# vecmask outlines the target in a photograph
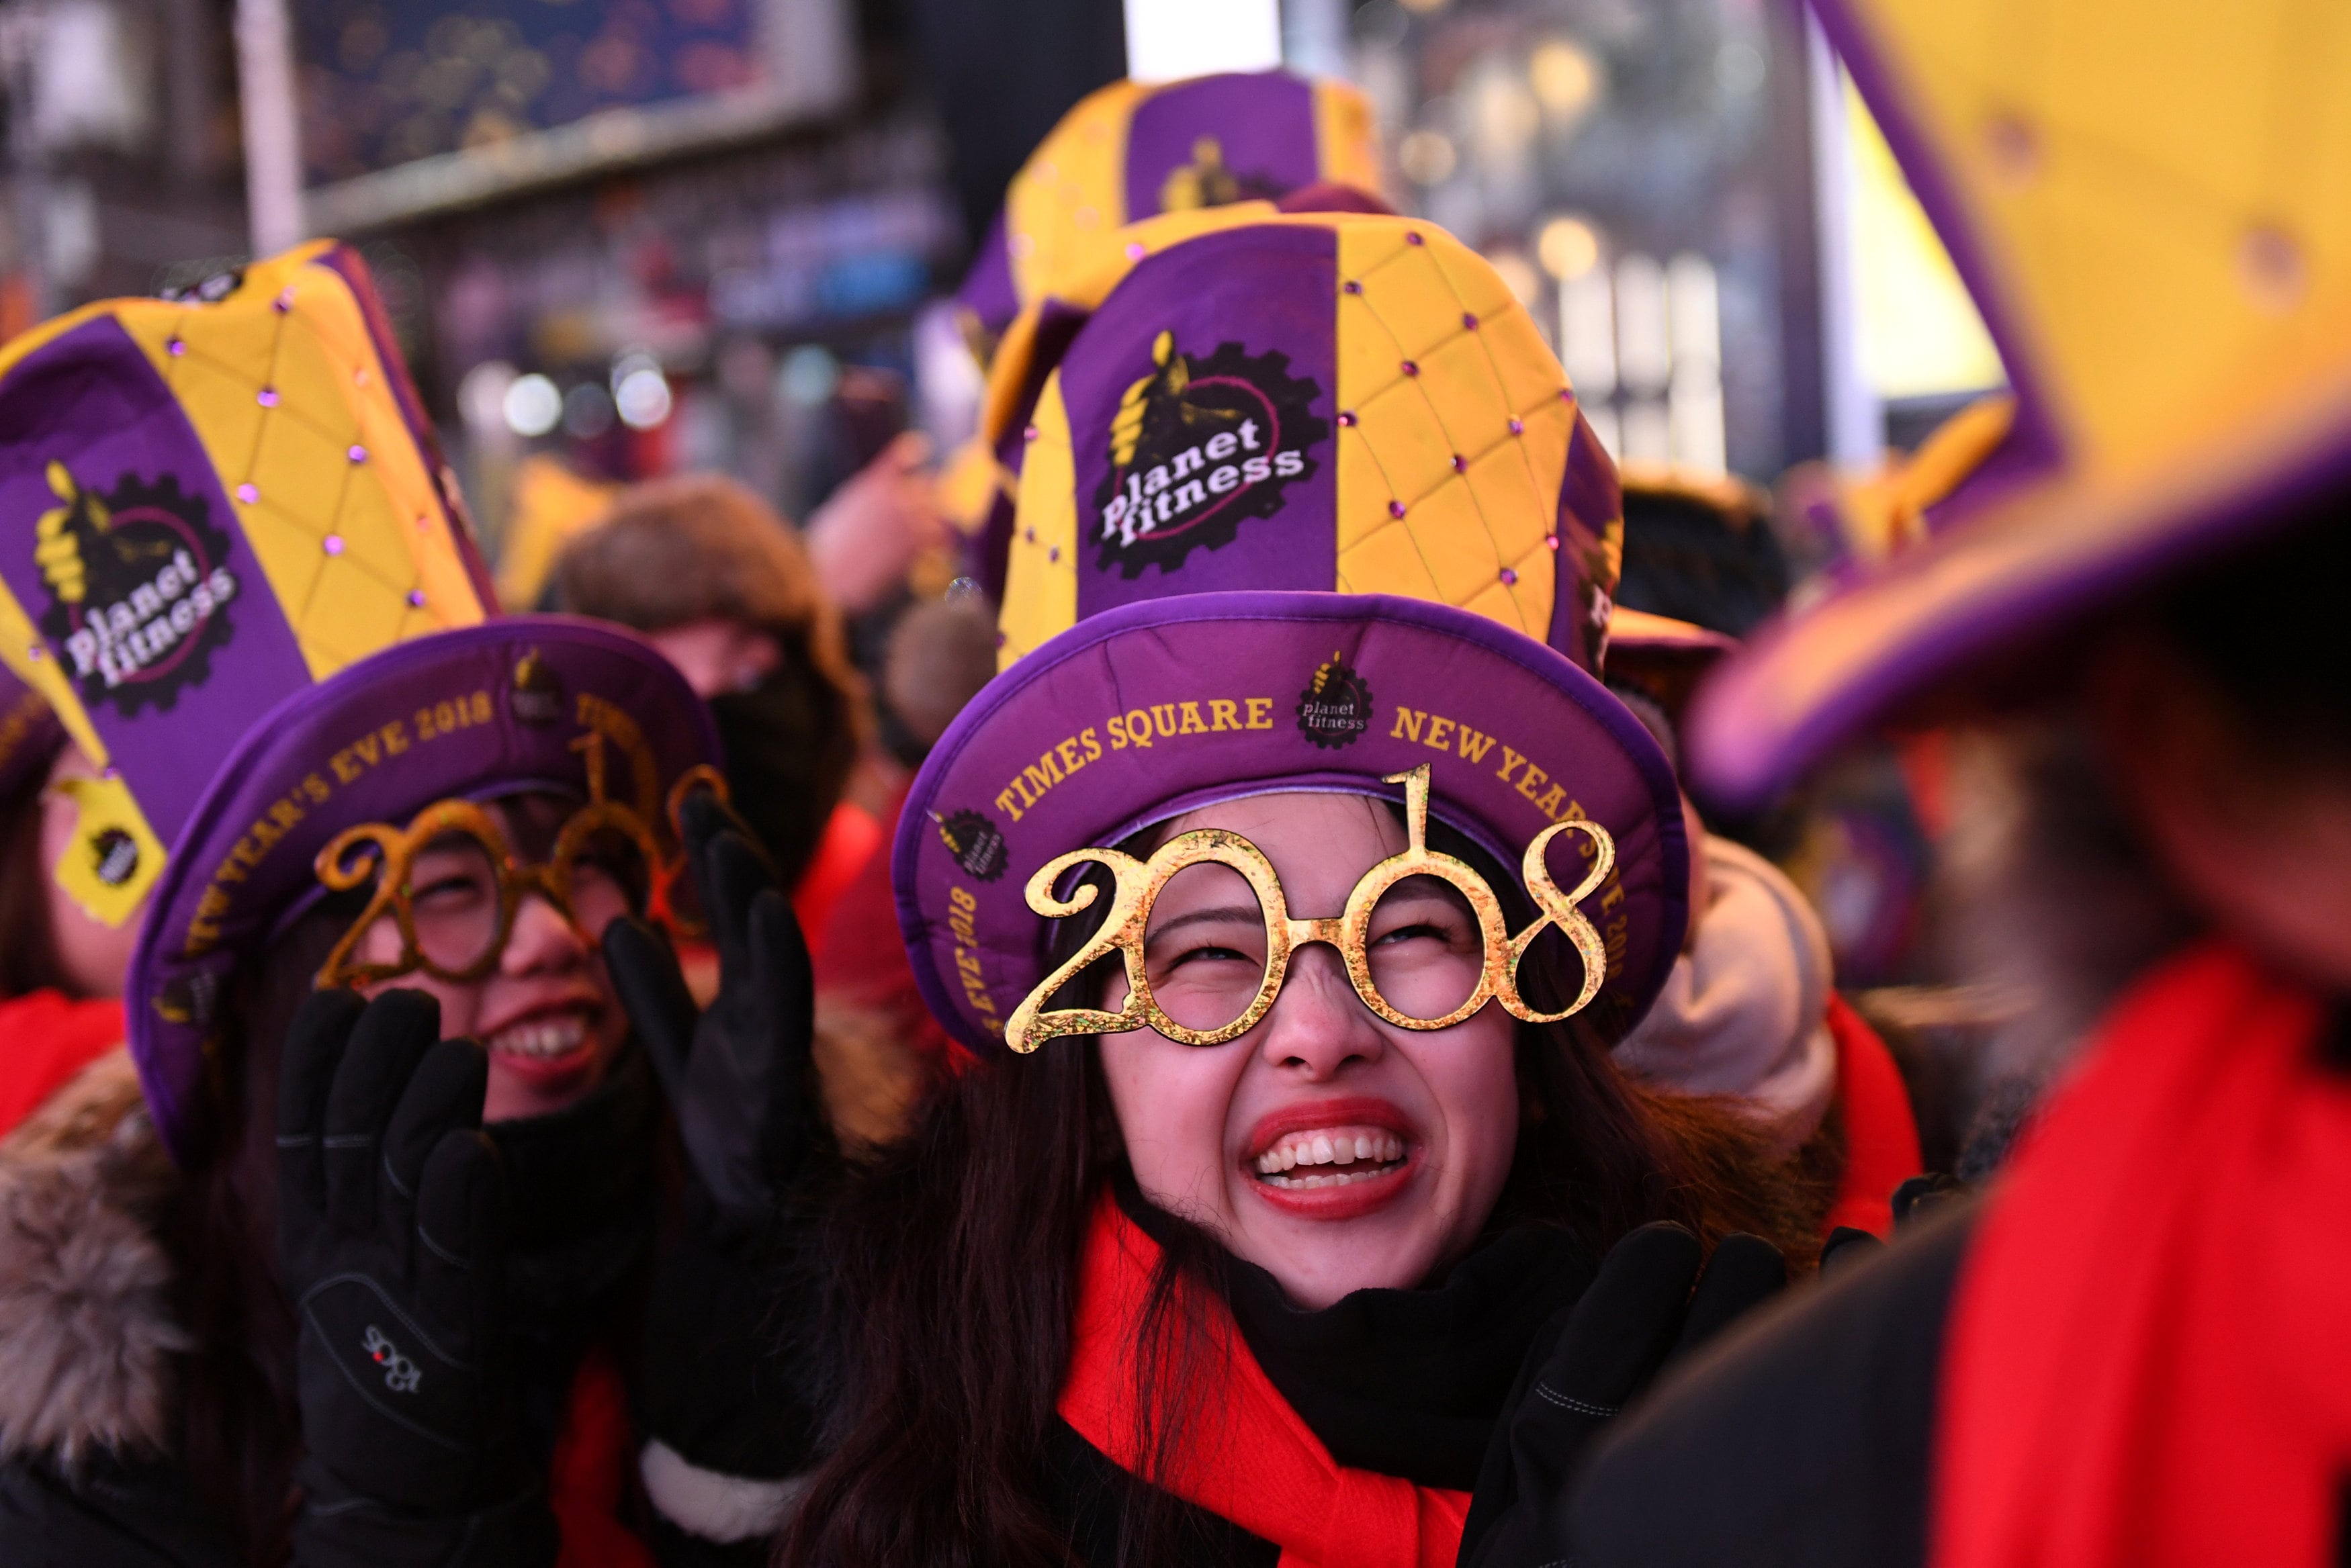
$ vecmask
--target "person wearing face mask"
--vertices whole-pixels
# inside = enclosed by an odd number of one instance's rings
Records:
[[[736,801],[788,887],[795,887],[802,925],[820,931],[826,909],[880,844],[873,819],[841,795],[871,729],[862,681],[851,666],[838,609],[827,597],[799,538],[781,518],[737,481],[701,473],[653,481],[623,491],[605,519],[567,545],[552,571],[552,607],[620,623],[642,632],[677,665],[716,719]]]
[[[1644,1094],[1608,1058],[1662,984],[1687,919],[1688,850],[1673,777],[1654,741],[1591,674],[1617,523],[1614,475],[1531,323],[1485,263],[1432,225],[1387,216],[1263,216],[1142,256],[1076,329],[1039,397],[1001,622],[1007,667],[950,725],[917,774],[893,848],[901,924],[924,998],[976,1064],[938,1087],[906,1137],[872,1155],[827,1212],[825,1343],[835,1368],[828,1455],[799,1490],[782,1558],[791,1563],[1532,1563],[1552,1481],[1656,1368],[1813,1259],[1827,1194],[1791,1181],[1744,1123],[1708,1102]]]

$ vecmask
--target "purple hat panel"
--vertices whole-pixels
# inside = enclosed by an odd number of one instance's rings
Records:
[[[1621,516],[1621,489],[1615,467],[1579,408],[1573,421],[1559,503],[1554,595],[1547,642],[1586,670],[1602,667],[1613,604],[1610,594],[1617,576],[1617,551],[1611,548],[1610,525]]]
[[[1336,234],[1327,227],[1268,225],[1207,235],[1138,265],[1080,331],[1060,365],[1065,406],[1071,410],[1078,525],[1078,617],[1177,594],[1248,589],[1330,589],[1336,574],[1335,359]]]
[[[969,268],[954,296],[957,305],[970,313],[987,332],[999,333],[1016,317],[1020,307],[1008,243],[1004,213],[999,209],[979,244]]]
[[[152,363],[112,317],[97,317],[34,350],[0,386],[0,514],[34,521],[29,547],[0,556],[0,576],[46,640],[35,656],[57,658],[156,835],[173,844],[205,781],[205,770],[186,765],[189,733],[240,734],[288,690],[310,684],[310,671],[194,430]]]
[[[1611,954],[1611,975],[1588,1016],[1613,1039],[1645,1012],[1677,952],[1687,919],[1687,853],[1676,785],[1665,758],[1636,720],[1591,679],[1550,650],[1468,611],[1395,597],[1262,591],[1135,604],[1082,622],[1024,659],[966,710],[921,769],[901,822],[893,864],[901,921],[918,982],[935,1012],[964,1044],[982,1053],[999,1046],[1005,1022],[1044,973],[1050,924],[1025,905],[1027,879],[1051,857],[1087,846],[1109,846],[1137,828],[1203,805],[1270,791],[1340,790],[1402,799],[1382,778],[1429,763],[1435,813],[1483,845],[1514,877],[1526,845],[1551,824],[1583,815],[1615,836],[1618,870],[1584,905]],[[1574,834],[1552,844],[1552,873],[1565,888],[1580,880]]]
[[[1307,79],[1278,70],[1259,74],[1218,74],[1159,88],[1136,104],[1128,128],[1125,169],[1126,213],[1130,221],[1158,213],[1222,205],[1243,200],[1274,200],[1321,177],[1313,83]]]
[[[672,665],[632,634],[597,623],[555,617],[518,617],[438,633],[389,648],[288,698],[246,735],[216,773],[155,890],[128,981],[130,1044],[158,1126],[175,1155],[184,1156],[187,1115],[234,972],[261,953],[285,919],[320,890],[312,867],[319,852],[343,830],[372,821],[403,825],[424,806],[444,798],[482,798],[533,787],[586,793],[586,736],[601,736],[607,794],[659,824],[667,786],[685,767],[719,758],[708,712]]]
[[[10,797],[45,774],[63,743],[66,733],[46,700],[0,668],[0,798]]]

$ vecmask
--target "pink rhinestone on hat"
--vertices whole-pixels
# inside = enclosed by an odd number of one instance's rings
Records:
[[[1131,261],[1141,261],[1146,253],[1144,245],[1138,242],[1130,242],[1125,247],[1126,257]]]
[[[412,588],[407,595],[407,601],[412,607],[422,607],[426,602],[426,596],[422,588]]]
[[[1424,237],[1418,231],[1408,231],[1405,236],[1405,242],[1412,245],[1423,245],[1426,242]]]
[[[1515,586],[1518,581],[1518,574],[1514,568],[1506,566],[1500,569],[1499,576],[1502,583],[1507,586]]]
[[[1350,295],[1361,295],[1363,291],[1362,284],[1358,281],[1350,279],[1343,285],[1343,291]]]
[[[1474,313],[1465,312],[1462,318],[1464,328],[1474,330],[1478,328],[1479,325],[1479,319]]]
[[[256,400],[260,406],[266,408],[273,408],[277,405],[279,400],[278,395],[275,389],[266,387],[258,392]]]
[[[1401,363],[1402,373],[1408,377],[1417,377],[1420,369],[1415,361],[1407,359]]]
[[[1546,535],[1545,543],[1548,548],[1555,553],[1561,546],[1561,541],[1559,535],[1554,533]]]
[[[1392,517],[1400,519],[1406,514],[1406,506],[1399,500],[1391,500],[1388,509]]]
[[[1456,472],[1466,472],[1467,465],[1466,460],[1459,454],[1456,453],[1450,459],[1451,466]]]
[[[249,504],[257,502],[259,493],[256,486],[248,482],[239,485],[236,489],[235,493],[238,500]]]
[[[1352,428],[1357,424],[1357,418],[1352,410],[1341,410],[1337,416],[1337,421],[1342,428]]]
[[[174,337],[167,340],[167,352],[175,357],[183,355],[186,350],[186,346],[181,338]]]
[[[367,458],[367,449],[362,445],[355,443],[349,448],[347,454],[350,461],[354,463],[364,462]]]
[[[1511,434],[1515,436],[1522,433],[1524,427],[1522,422],[1520,419],[1513,417],[1509,421],[1508,427]]]
[[[322,542],[322,547],[325,553],[331,556],[337,556],[343,553],[345,546],[345,542],[340,535],[331,534],[325,536]]]

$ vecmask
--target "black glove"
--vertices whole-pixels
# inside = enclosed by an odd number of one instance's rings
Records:
[[[440,1041],[438,1002],[418,992],[392,991],[371,1002],[336,989],[308,997],[289,1030],[281,1062],[277,1195],[281,1276],[298,1314],[297,1386],[308,1456],[299,1471],[306,1499],[296,1526],[297,1559],[307,1563],[381,1562],[388,1542],[437,1552],[434,1561],[552,1561],[555,1532],[517,1451],[510,1366],[502,1339],[503,1189],[496,1154],[480,1130],[487,1058],[472,1040]]]
[[[1458,1562],[1466,1568],[1531,1568],[1564,1558],[1566,1491],[1577,1464],[1601,1429],[1669,1366],[1694,1350],[1731,1320],[1780,1290],[1785,1283],[1785,1263],[1776,1247],[1750,1234],[1723,1238],[1701,1274],[1701,1251],[1697,1238],[1678,1224],[1657,1221],[1629,1233],[1611,1250],[1590,1288],[1539,1334],[1487,1451],[1466,1523]]]
[[[699,1013],[668,943],[660,930],[638,918],[612,921],[601,944],[615,989],[663,1083],[688,1157],[695,1196],[707,1210],[695,1217],[723,1246],[759,1234],[771,1224],[778,1194],[805,1159],[814,1131],[810,1061],[813,984],[808,950],[791,909],[748,833],[712,792],[689,795],[681,811],[689,866],[719,950],[721,986],[711,1008]]]
[[[765,1558],[764,1519],[784,1480],[808,1465],[815,1438],[815,1417],[786,1344],[815,1293],[789,1266],[796,1216],[785,1212],[784,1191],[807,1165],[819,1137],[810,1058],[813,990],[809,954],[792,911],[749,834],[711,792],[693,794],[681,810],[689,867],[720,954],[720,988],[710,1009],[698,1012],[665,938],[643,920],[615,920],[602,940],[613,984],[665,1088],[687,1156],[686,1227],[664,1248],[648,1301],[639,1400],[644,1430],[670,1454],[649,1458],[643,1476],[657,1511],[684,1531],[729,1546],[747,1562]],[[665,1486],[679,1459],[704,1475]]]

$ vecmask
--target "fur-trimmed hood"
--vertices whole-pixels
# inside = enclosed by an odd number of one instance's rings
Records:
[[[70,1469],[102,1449],[122,1456],[162,1454],[170,1449],[177,1355],[192,1343],[172,1314],[170,1264],[157,1234],[159,1215],[179,1179],[152,1128],[128,1053],[118,1048],[84,1069],[0,1143],[0,1459],[38,1455]]]

